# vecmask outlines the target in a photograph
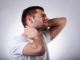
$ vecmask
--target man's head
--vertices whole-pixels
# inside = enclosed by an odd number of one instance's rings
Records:
[[[47,19],[48,21],[48,19],[45,13],[44,14],[44,9],[42,7],[38,6],[32,6],[28,8],[23,11],[22,18],[22,22],[24,27],[29,26],[30,26],[39,30],[47,30],[48,26]]]

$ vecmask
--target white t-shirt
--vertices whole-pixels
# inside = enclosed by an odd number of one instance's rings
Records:
[[[49,56],[48,52],[47,43],[51,42],[50,41],[50,35],[48,31],[44,32],[42,34],[45,46],[46,50],[45,54],[42,56],[23,56],[23,53],[22,52],[25,45],[33,42],[34,41],[28,38],[24,38],[22,35],[20,36],[15,37],[14,39],[10,41],[10,56],[11,60],[49,60]]]

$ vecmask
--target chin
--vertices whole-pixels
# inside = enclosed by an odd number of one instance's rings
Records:
[[[43,31],[47,31],[48,29],[48,27],[46,26],[42,26],[41,30]]]
[[[48,26],[46,25],[40,25],[42,26],[38,25],[38,26],[33,27],[37,29],[37,30],[46,31],[48,30]]]
[[[49,29],[47,28],[43,28],[43,31],[47,31]]]

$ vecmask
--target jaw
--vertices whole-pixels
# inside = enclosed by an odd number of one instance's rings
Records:
[[[48,27],[44,25],[40,27],[36,27],[37,30],[42,31],[47,31],[48,29]]]
[[[44,31],[48,30],[48,24],[44,23],[41,23],[36,21],[33,25],[34,28],[40,31]]]

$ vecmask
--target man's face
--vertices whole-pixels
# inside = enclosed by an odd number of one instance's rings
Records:
[[[45,13],[43,13],[45,12],[39,9],[36,10],[37,14],[36,12],[33,19],[34,22],[33,23],[34,28],[36,28],[36,29],[44,31],[48,29],[48,21],[47,23],[48,19]]]

